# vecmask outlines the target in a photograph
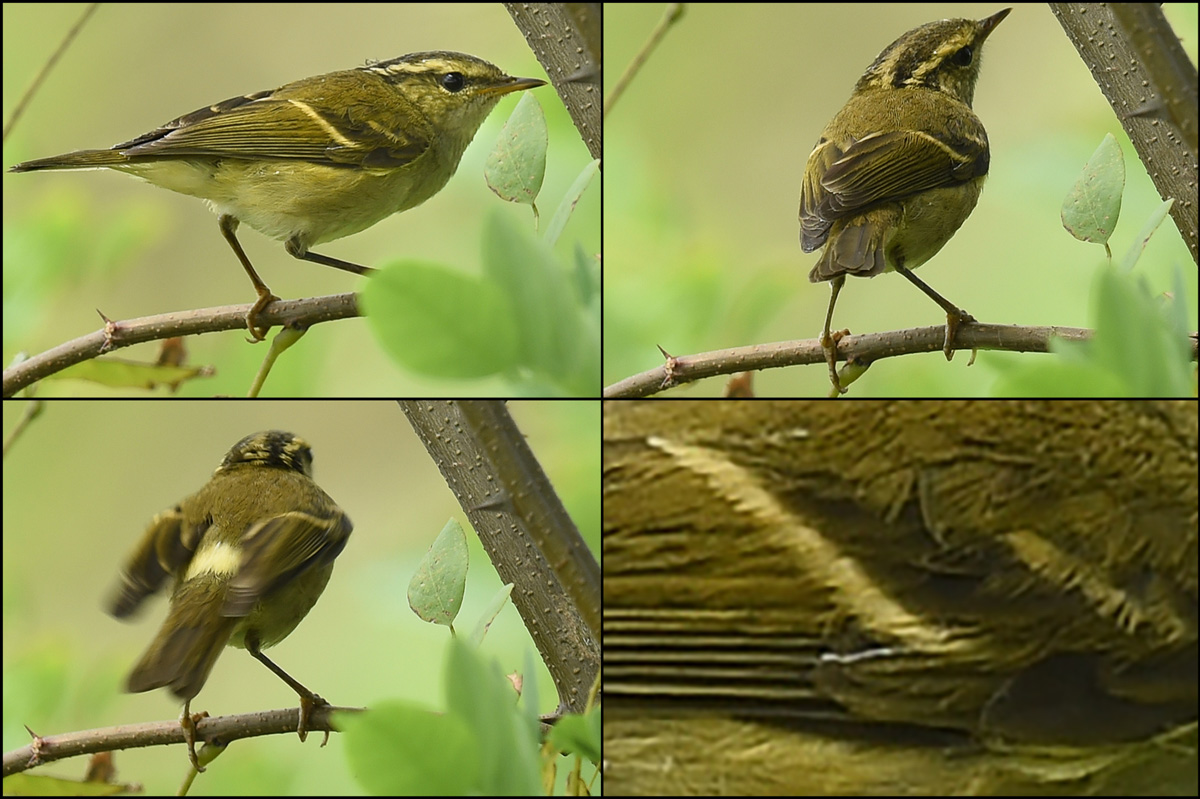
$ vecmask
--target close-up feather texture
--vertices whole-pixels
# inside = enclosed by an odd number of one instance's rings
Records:
[[[1197,783],[1197,414],[1191,402],[1060,401],[862,402],[746,402],[607,403],[604,421],[604,661],[606,792],[616,794],[987,795],[1196,795]]]

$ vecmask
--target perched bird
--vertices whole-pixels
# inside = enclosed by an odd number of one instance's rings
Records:
[[[82,150],[15,164],[8,171],[111,169],[131,174],[163,188],[204,199],[218,215],[219,228],[259,295],[245,320],[254,341],[266,337],[256,318],[276,297],[258,275],[236,236],[241,223],[282,241],[292,257],[359,274],[372,274],[371,268],[311,251],[311,247],[358,233],[393,215],[423,204],[446,185],[479,127],[505,94],[546,85],[541,79],[510,77],[489,62],[464,53],[435,51],[414,53],[353,69],[323,74],[205,106],[110,148]]]
[[[825,352],[831,383],[838,394],[846,392],[836,371],[838,337],[830,331],[834,306],[847,276],[870,277],[891,271],[900,273],[948,313],[944,351],[950,359],[958,326],[975,321],[972,316],[940,295],[912,272],[937,254],[973,212],[991,163],[987,133],[972,107],[984,43],[1012,10],[1008,7],[982,20],[952,19],[928,23],[907,32],[882,51],[858,81],[850,99],[825,128],[806,162],[800,200],[801,249],[805,252],[825,248],[809,276],[811,282],[831,281],[831,295],[820,342]]]
[[[352,523],[338,505],[313,481],[311,448],[304,439],[279,430],[268,430],[242,438],[228,451],[206,485],[154,518],[122,570],[120,583],[108,607],[116,618],[128,617],[172,578],[170,609],[162,627],[128,677],[126,689],[134,693],[165,687],[185,703],[183,723],[192,763],[201,771],[194,749],[194,731],[190,722],[190,702],[201,690],[225,646],[242,647],[296,691],[302,704],[297,730],[304,741],[313,708],[329,703],[287,674],[261,651],[285,640],[317,602],[352,531]]]
[[[604,666],[606,792],[610,794],[987,795],[1197,795],[1197,416],[1194,402],[990,401],[608,403],[604,421]]]

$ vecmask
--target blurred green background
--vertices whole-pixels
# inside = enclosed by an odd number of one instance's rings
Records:
[[[466,519],[395,402],[375,402],[137,403],[103,401],[51,404],[5,457],[3,525],[4,749],[28,744],[24,723],[41,735],[177,718],[181,708],[165,690],[123,694],[122,682],[165,618],[166,599],[153,599],[132,624],[114,620],[101,609],[123,562],[153,516],[202,486],[227,450],[244,435],[278,427],[305,437],[313,447],[315,479],[345,510],[356,526],[322,598],[293,634],[268,653],[282,668],[335,704],[363,707],[393,697],[439,707],[445,694],[441,679],[446,630],[417,620],[406,604],[407,584],[419,561],[448,518]],[[512,402],[510,410],[593,551],[599,552],[599,404]],[[237,743],[225,753],[196,786],[204,793],[358,794],[336,733],[322,750],[318,734],[303,745],[293,736],[271,736]],[[243,650],[226,649],[192,708],[222,715],[295,706],[296,696]],[[134,749],[115,754],[119,779],[142,782],[150,795],[175,790],[188,765],[183,747]],[[483,649],[509,672],[520,670],[526,653],[541,662],[516,610],[508,604],[490,630]],[[469,535],[472,562],[459,628],[469,631],[501,582],[473,535]],[[538,674],[541,713],[553,711],[557,699],[544,666]],[[50,764],[43,773],[80,778],[86,758]],[[8,435],[27,403],[3,403],[4,430]]]
[[[829,284],[809,284],[807,275],[817,256],[800,252],[797,211],[804,162],[827,122],[847,100],[857,79],[882,49],[912,27],[946,17],[983,18],[1005,6],[996,4],[691,4],[606,119],[605,274],[605,384],[662,364],[656,343],[675,356],[756,343],[817,337],[829,299]],[[954,238],[918,274],[938,292],[987,323],[1087,326],[1092,279],[1103,258],[1102,247],[1076,242],[1060,226],[1060,205],[1083,165],[1109,131],[1117,137],[1125,154],[1129,182],[1112,247],[1118,256],[1127,249],[1159,198],[1101,93],[1046,5],[1019,5],[988,40],[974,106],[990,134],[991,172],[975,211]],[[974,367],[961,355],[948,365],[940,353],[881,360],[852,389],[856,396],[986,395],[1006,360],[1043,357],[981,352]],[[834,326],[864,333],[944,323],[940,309],[897,275],[849,280],[838,302]],[[1192,328],[1196,325],[1196,268],[1170,219],[1154,235],[1138,267],[1154,293],[1173,290],[1174,270],[1182,270]],[[606,4],[606,88],[610,88],[661,16],[661,5]],[[822,395],[829,389],[824,365],[758,372],[754,385],[764,395]],[[1195,57],[1196,6],[1168,4],[1164,9]],[[720,394],[725,380],[716,378],[671,392],[693,396]]]
[[[109,147],[205,105],[306,77],[423,50],[457,50],[487,59],[514,76],[544,77],[543,71],[501,4],[195,4],[127,5],[102,5],[50,74],[5,144],[4,165],[79,149]],[[247,277],[218,230],[215,216],[199,200],[160,189],[115,172],[4,173],[4,357],[7,362],[17,350],[36,352],[101,327],[95,308],[116,319],[245,302],[255,299]],[[438,261],[478,275],[483,216],[498,209],[532,230],[529,207],[503,203],[487,188],[482,176],[484,160],[518,98],[506,98],[486,121],[445,190],[423,205],[317,250],[330,256],[374,266],[402,257]],[[266,390],[276,395],[492,395],[513,390],[502,381],[441,382],[399,371],[374,345],[363,319],[320,326],[276,366]],[[4,4],[4,109],[5,119],[83,10],[84,5]],[[358,290],[361,278],[290,257],[279,242],[243,227],[242,244],[264,280],[282,298],[296,298]],[[243,394],[266,348],[245,346],[243,332],[189,338],[191,363],[219,365],[216,376],[184,388],[185,395]],[[548,173],[539,205],[545,223],[589,156],[554,89],[548,86],[536,92],[549,124]],[[600,250],[599,185],[585,197],[557,248],[561,255],[581,243],[587,253]],[[94,386],[45,384],[43,391],[104,393]],[[124,358],[154,359],[154,343],[121,352]]]

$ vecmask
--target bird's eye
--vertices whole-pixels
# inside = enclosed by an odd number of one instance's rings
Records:
[[[465,85],[465,79],[461,72],[451,72],[444,75],[441,80],[441,84],[443,88],[452,93],[458,93]]]
[[[972,47],[968,45],[955,52],[950,58],[951,63],[961,67],[965,67],[971,64],[973,57],[973,51]]]

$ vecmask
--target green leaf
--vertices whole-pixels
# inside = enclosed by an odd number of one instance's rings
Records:
[[[536,98],[527,92],[521,98],[505,125],[485,164],[485,178],[492,191],[505,200],[533,205],[542,185],[545,173],[548,138],[545,116]]]
[[[994,393],[1018,396],[1108,397],[1184,397],[1193,395],[1192,374],[1186,317],[1178,299],[1164,309],[1160,298],[1152,295],[1141,278],[1121,274],[1114,268],[1106,267],[1100,270],[1093,285],[1092,313],[1095,336],[1087,342],[1051,341],[1051,357],[1034,360],[1027,359],[1011,367]]]
[[[570,218],[571,214],[599,170],[600,160],[593,160],[583,168],[566,193],[548,224],[544,238],[552,247],[558,239]]]
[[[479,731],[472,729],[468,720],[458,715],[435,713],[410,703],[392,702],[373,702],[371,710],[363,713],[338,713],[337,722],[347,741],[346,754],[355,776],[369,793],[379,796],[432,795],[466,795],[479,792],[480,770]]]
[[[484,274],[505,293],[518,328],[519,362],[535,374],[551,378],[564,393],[593,396],[598,393],[600,379],[598,313],[582,308],[569,268],[560,264],[547,244],[536,239],[494,212],[487,217],[484,230]]]
[[[600,726],[601,716],[599,709],[595,708],[586,714],[569,714],[562,717],[554,726],[549,736],[549,741],[556,749],[564,754],[577,754],[593,763],[599,763],[601,755],[601,730]]]
[[[471,642],[477,646],[481,644],[492,623],[508,602],[514,587],[514,583],[507,583],[496,592],[485,607],[478,620],[469,638]]]
[[[537,795],[539,790],[538,729],[518,708],[512,685],[505,677],[496,663],[459,639],[453,639],[448,648],[446,675],[443,683],[446,687],[448,712],[464,719],[477,734],[480,753],[480,795]]]
[[[461,273],[439,264],[415,261],[402,261],[383,268],[367,282],[361,296],[368,323],[383,347],[394,360],[414,372],[447,378],[475,378],[509,371],[517,365],[518,333],[511,309],[503,293],[489,282]]]
[[[74,379],[90,381],[98,385],[115,388],[136,388],[149,390],[164,385],[177,387],[183,382],[212,376],[214,370],[209,366],[191,367],[147,364],[112,358],[95,358],[74,364],[47,378],[51,380],[65,380]]]
[[[1153,234],[1165,219],[1174,203],[1174,198],[1161,203],[1155,211],[1151,213],[1121,262],[1121,268],[1123,272],[1128,272],[1133,269]]]
[[[1071,234],[1081,241],[1107,243],[1117,223],[1121,207],[1121,197],[1125,181],[1125,171],[1122,151],[1112,135],[1108,133],[1102,142],[1085,166],[1080,176],[1065,200],[1061,211],[1062,223]]]
[[[418,617],[426,621],[450,626],[460,611],[464,594],[469,558],[465,532],[457,520],[452,518],[445,525],[421,561],[408,586],[408,600],[411,608]]]

